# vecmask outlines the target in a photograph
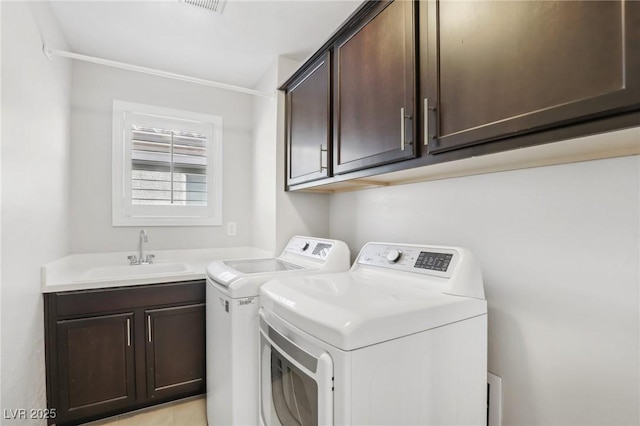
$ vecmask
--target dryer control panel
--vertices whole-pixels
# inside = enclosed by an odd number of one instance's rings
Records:
[[[453,248],[423,246],[403,245],[397,245],[381,243],[369,243],[361,250],[357,262],[359,264],[435,276],[446,278],[450,278],[458,264],[460,257],[460,253]]]

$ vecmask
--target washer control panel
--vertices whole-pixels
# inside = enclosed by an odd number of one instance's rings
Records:
[[[321,240],[305,237],[293,237],[286,246],[285,251],[291,253],[301,255],[320,260],[326,260],[334,245],[331,241]]]
[[[460,257],[459,253],[453,249],[438,247],[403,245],[395,245],[380,243],[369,243],[362,249],[356,263],[360,264],[410,272],[447,278],[451,277],[455,269]]]

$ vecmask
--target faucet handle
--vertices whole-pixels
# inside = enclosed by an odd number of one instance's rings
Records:
[[[151,254],[148,254],[146,257],[146,263],[150,264],[153,263],[153,259],[155,258],[155,255]]]
[[[136,255],[131,255],[126,258],[130,261],[130,265],[134,265],[139,263],[139,262]]]

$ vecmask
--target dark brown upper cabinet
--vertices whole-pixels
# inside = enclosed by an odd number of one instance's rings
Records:
[[[287,92],[287,190],[340,191],[405,180],[395,172],[559,141],[635,126],[640,122],[640,1],[625,0],[585,1],[458,0],[382,1],[366,0],[329,39],[280,89]],[[367,179],[385,173],[388,179]]]
[[[640,1],[420,1],[420,69],[422,122],[427,124],[421,136],[430,154],[583,122],[637,109],[640,104]]]
[[[331,132],[331,54],[328,52],[313,63],[297,78],[292,82],[287,91],[286,98],[287,130],[287,185],[293,185],[328,177],[330,172]]]
[[[338,174],[415,157],[417,150],[414,142],[415,126],[415,102],[414,1],[376,1],[364,17],[352,25],[333,45],[333,98],[334,112],[333,135],[333,174]]]

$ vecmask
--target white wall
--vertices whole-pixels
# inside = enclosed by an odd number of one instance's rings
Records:
[[[293,235],[304,235],[322,237],[327,237],[329,233],[329,197],[325,195],[284,192],[285,164],[284,94],[279,92],[273,99],[255,99],[254,105],[253,163],[254,185],[253,209],[254,213],[254,226],[253,245],[279,253]],[[273,91],[288,79],[299,67],[300,63],[285,57],[279,57],[261,79],[257,88],[264,91]]]
[[[252,140],[253,192],[253,226],[252,245],[268,250],[275,251],[276,247],[276,179],[277,109],[277,96],[271,98],[254,98],[253,109],[254,126]],[[278,63],[277,59],[262,77],[255,88],[265,92],[275,92],[277,83]]]
[[[482,264],[489,309],[489,370],[503,378],[504,425],[598,425],[639,424],[639,359],[640,158],[636,156],[451,179],[332,195],[330,215],[331,236],[346,241],[355,255],[364,243],[372,240],[465,246],[474,251]],[[640,128],[634,137],[640,138]]]
[[[71,120],[71,252],[76,253],[137,250],[139,227],[113,227],[111,219],[111,185],[112,105],[113,99],[223,116],[223,157],[224,161],[223,192],[223,227],[147,227],[149,234],[149,250],[160,249],[206,248],[250,245],[252,232],[252,169],[251,164],[252,96],[194,84],[81,62],[74,62],[73,69]],[[231,221],[237,222],[237,237],[227,236],[225,223]]]
[[[0,334],[2,329],[2,317],[1,313],[2,301],[2,244],[0,243]],[[4,407],[2,403],[2,362],[2,340],[0,336],[0,408]],[[2,211],[2,154],[2,150],[0,147],[0,212]],[[2,97],[2,56],[0,53],[0,104]],[[2,110],[0,107],[0,142],[2,139]],[[2,216],[0,213],[0,242],[2,241]],[[2,4],[0,1],[0,26],[2,21]],[[2,45],[2,32],[0,29],[0,48]]]
[[[48,60],[42,52],[43,41],[58,48],[68,48],[65,40],[47,2],[2,2],[2,276],[2,409],[44,408],[46,404],[45,389],[44,336],[42,295],[40,291],[40,265],[69,254],[69,107],[71,72],[69,63],[64,60]]]

